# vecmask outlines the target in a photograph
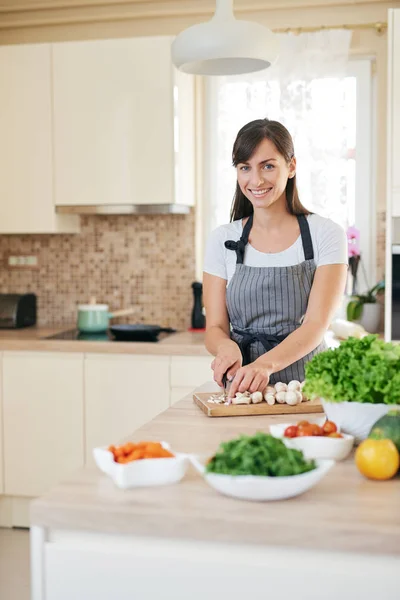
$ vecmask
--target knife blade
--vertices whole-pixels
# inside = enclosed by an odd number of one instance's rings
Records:
[[[227,396],[227,382],[228,384],[227,372],[223,375],[222,380],[223,388],[223,392],[224,400],[226,400]]]

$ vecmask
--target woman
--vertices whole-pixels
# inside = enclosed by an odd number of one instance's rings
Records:
[[[205,258],[203,288],[206,313],[206,347],[215,357],[212,365],[215,381],[222,387],[224,374],[232,383],[229,390],[229,398],[239,391],[264,391],[269,382],[297,380],[303,381],[305,363],[325,348],[324,336],[344,293],[347,270],[347,238],[342,228],[330,220],[309,212],[301,205],[296,185],[296,160],[291,136],[285,127],[277,121],[261,119],[250,122],[239,131],[233,149],[233,163],[237,171],[237,184],[231,214],[231,222],[214,230],[208,241]]]

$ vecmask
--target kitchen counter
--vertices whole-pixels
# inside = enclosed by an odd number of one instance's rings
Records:
[[[358,474],[352,457],[337,464],[319,484],[303,495],[286,501],[263,503],[246,502],[224,497],[208,486],[196,472],[190,470],[181,483],[170,486],[123,491],[116,488],[110,479],[95,469],[83,469],[31,504],[32,600],[67,600],[80,585],[84,591],[83,597],[104,600],[116,596],[121,600],[139,597],[144,600],[166,597],[176,600],[229,597],[234,600],[240,600],[250,584],[256,598],[264,597],[260,590],[270,589],[278,600],[310,600],[320,599],[322,588],[324,600],[348,599],[358,597],[368,600],[379,598],[397,600],[400,565],[400,478],[385,482],[371,482]],[[133,440],[158,439],[168,441],[174,450],[211,455],[220,442],[242,433],[252,434],[259,430],[266,431],[272,422],[297,421],[295,417],[280,416],[209,418],[196,407],[190,394],[129,437]],[[211,390],[209,384],[198,391]],[[301,415],[312,420],[316,415]]]
[[[101,341],[63,340],[43,339],[74,328],[74,325],[58,327],[35,327],[13,330],[0,330],[0,351],[27,351],[60,352],[101,353],[121,354],[166,355],[210,356],[204,345],[204,332],[180,332],[166,336],[157,343]]]
[[[261,503],[251,504],[221,496],[207,486],[197,474],[191,473],[179,484],[155,490],[151,488],[124,492],[116,488],[110,479],[96,470],[83,470],[45,496],[33,502],[31,513],[32,523],[46,527],[57,527],[148,536],[168,537],[173,529],[175,538],[235,543],[265,544],[306,549],[400,555],[400,478],[381,484],[367,480],[358,473],[352,457],[345,461],[337,463],[332,471],[314,488],[306,494],[285,502]],[[271,422],[298,421],[296,416],[261,416],[226,418],[209,418],[195,405],[190,394],[129,437],[130,440],[157,439],[168,441],[174,451],[211,455],[222,440],[231,438],[241,433],[251,434],[261,430],[267,431]],[[316,414],[300,416],[312,420]]]
[[[100,353],[123,354],[162,355],[210,356],[204,345],[204,332],[180,332],[166,336],[156,343],[134,342],[65,340],[43,339],[75,328],[74,324],[69,326],[34,327],[12,330],[0,330],[0,351],[28,351],[61,352]],[[340,342],[329,330],[325,337],[328,346],[333,348],[338,346]]]

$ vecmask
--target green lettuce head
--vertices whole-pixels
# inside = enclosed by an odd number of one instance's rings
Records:
[[[351,338],[341,343],[338,348],[325,351],[313,357],[305,366],[306,382],[302,392],[310,399],[320,397],[332,402],[341,402],[345,401],[367,403],[400,404],[400,345],[384,342],[374,335],[368,335],[361,339]]]

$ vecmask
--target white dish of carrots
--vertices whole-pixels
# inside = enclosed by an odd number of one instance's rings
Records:
[[[109,476],[120,489],[127,489],[148,486],[166,485],[178,482],[183,478],[187,470],[189,463],[187,455],[172,452],[169,445],[165,442],[129,442],[121,446],[114,446],[94,448],[93,454],[96,464],[101,471]]]

